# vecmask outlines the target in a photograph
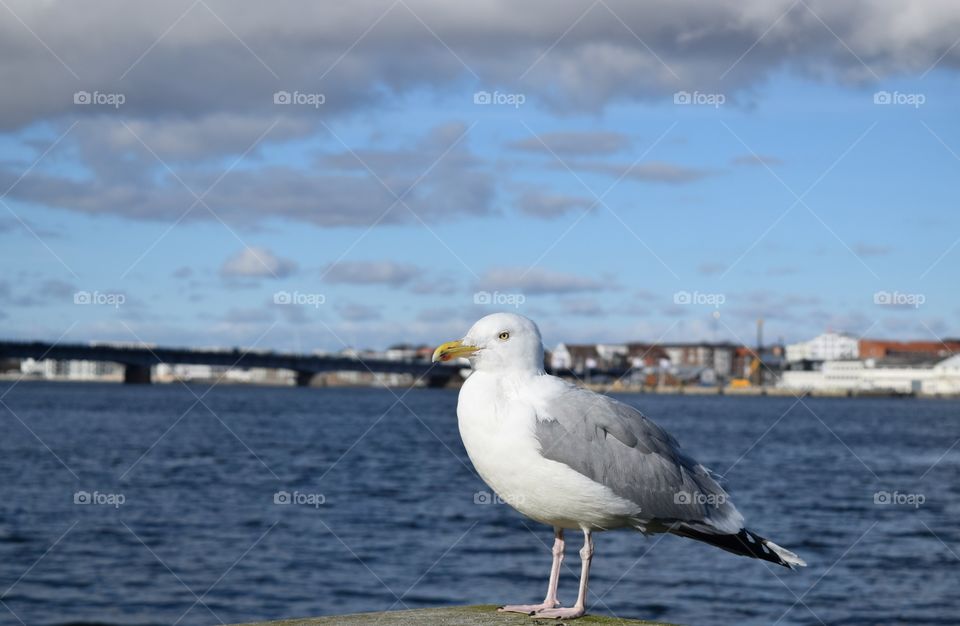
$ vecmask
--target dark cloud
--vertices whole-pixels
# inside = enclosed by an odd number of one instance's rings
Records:
[[[488,291],[511,291],[529,295],[574,293],[583,292],[597,292],[613,288],[615,284],[603,279],[597,279],[539,268],[502,267],[488,269],[481,277],[478,289]]]
[[[333,264],[324,269],[322,275],[324,280],[331,283],[361,285],[384,285],[396,287],[407,285],[417,278],[423,275],[423,270],[414,265],[389,261],[353,261]]]
[[[90,180],[35,171],[13,187],[10,196],[18,200],[95,215],[120,215],[132,219],[172,221],[216,220],[251,225],[272,219],[285,219],[325,226],[368,226],[373,223],[391,224],[448,220],[465,215],[485,215],[493,212],[495,181],[468,149],[469,127],[462,124],[447,124],[429,131],[423,139],[408,148],[375,153],[340,149],[320,157],[316,171],[284,165],[263,165],[256,168],[192,167],[181,171],[161,164],[138,142],[111,149],[94,136],[80,133],[75,139],[83,165],[93,171]],[[0,189],[14,185],[21,175],[17,172],[0,170]]]
[[[592,156],[612,154],[624,150],[630,146],[630,137],[618,132],[590,131],[570,131],[545,133],[507,144],[510,148],[523,151],[543,153],[548,155],[569,156]]]
[[[187,0],[141,5],[105,0],[81,3],[11,0],[4,6],[14,15],[0,23],[0,84],[11,85],[0,106],[0,129],[17,129],[41,121],[56,132],[79,120],[60,147],[76,157],[75,169],[89,176],[56,176],[39,167],[12,190],[12,199],[90,214],[173,222],[195,205],[197,193],[224,222],[249,225],[279,217],[328,227],[439,221],[493,213],[497,183],[462,142],[436,164],[459,130],[446,126],[402,149],[337,151],[319,156],[316,169],[279,165],[223,171],[238,156],[256,160],[273,144],[325,135],[331,120],[392,105],[409,93],[472,98],[465,82],[517,91],[557,111],[598,111],[618,101],[670,102],[678,90],[726,93],[728,100],[785,67],[805,75],[856,84],[882,76],[960,66],[960,47],[953,47],[960,11],[955,2],[908,8],[875,0],[839,4],[816,0],[795,4],[790,0],[700,3],[689,0],[642,3],[614,0],[587,8],[536,1],[517,7],[496,6],[480,10],[422,0],[390,4],[377,0],[362,0],[343,8],[281,0],[266,6],[244,6],[222,1],[192,3]],[[544,132],[542,139],[565,158],[607,155],[630,148],[627,134],[616,131]],[[656,161],[628,165],[586,161],[572,164],[582,171],[677,184],[698,181],[714,172]],[[124,97],[120,106],[75,103],[76,92]],[[0,164],[0,190],[12,185],[23,171],[21,161]],[[435,168],[404,198],[408,206],[387,208],[435,162]],[[564,204],[529,204],[532,214],[563,210]],[[215,219],[200,203],[183,220]],[[512,144],[523,151],[544,149],[533,137]],[[38,156],[50,143],[35,145]]]
[[[241,154],[251,147],[256,148],[257,140],[267,132],[270,141],[284,141],[312,134],[319,126],[303,118],[243,115],[226,112],[215,112],[198,118],[154,119],[138,119],[126,120],[122,123],[110,118],[100,118],[84,121],[77,132],[97,137],[97,147],[115,155],[148,149],[159,159],[172,163],[201,160],[228,154]]]
[[[521,194],[516,202],[518,209],[526,215],[543,218],[554,218],[573,211],[581,212],[592,207],[596,201],[585,197],[531,191]]]
[[[79,3],[8,0],[9,10],[24,21],[8,17],[0,25],[3,48],[0,83],[19,87],[5,93],[0,125],[10,128],[61,115],[93,116],[113,110],[99,105],[74,105],[73,94],[79,90],[124,94],[123,114],[134,117],[191,118],[221,111],[243,114],[295,115],[314,119],[381,103],[413,90],[461,90],[465,78],[523,93],[559,110],[597,110],[617,100],[652,99],[668,102],[677,90],[730,93],[758,84],[784,66],[805,75],[851,83],[873,81],[876,77],[960,66],[960,51],[953,46],[960,21],[960,7],[950,2],[928,2],[917,5],[871,0],[853,3],[779,0],[723,0],[705,5],[694,0],[659,0],[641,3],[619,0],[591,5],[538,1],[473,9],[466,5],[417,0],[400,3],[364,0],[339,6],[278,0],[267,5],[244,5],[218,0],[195,4],[187,0],[146,4],[104,0]],[[281,90],[325,95],[323,104],[274,104],[273,94]]]
[[[717,173],[710,170],[688,167],[676,164],[657,161],[650,161],[634,164],[597,162],[593,161],[575,161],[564,164],[556,163],[550,166],[556,169],[564,169],[568,167],[577,171],[596,173],[619,179],[635,180],[647,182],[657,182],[675,184],[684,184],[698,181]]]

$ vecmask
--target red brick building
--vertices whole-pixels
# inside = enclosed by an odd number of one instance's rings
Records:
[[[907,356],[925,356],[946,358],[954,354],[960,354],[960,340],[930,341],[901,341],[866,339],[860,339],[859,344],[859,359],[882,359]]]

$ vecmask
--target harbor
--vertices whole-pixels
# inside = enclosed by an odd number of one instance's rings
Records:
[[[724,342],[637,342],[582,344],[560,343],[545,352],[546,371],[595,390],[639,393],[762,396],[769,395],[835,397],[881,396],[906,397],[960,397],[960,340],[922,341],[897,341],[862,338],[830,331],[799,343],[763,345],[758,322],[758,341],[754,347]],[[0,341],[0,379],[106,382],[136,384],[185,382],[316,387],[457,387],[469,373],[468,363],[439,364],[430,362],[431,346],[398,345],[382,350],[348,348],[336,353],[298,354],[240,348],[177,348],[132,344],[53,345],[48,343]]]

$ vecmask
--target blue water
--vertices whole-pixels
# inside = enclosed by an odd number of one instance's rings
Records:
[[[484,504],[484,485],[473,472],[456,432],[456,391],[412,390],[400,400],[389,390],[274,389],[218,386],[197,401],[206,386],[159,385],[148,387],[24,382],[0,385],[0,567],[0,624],[209,624],[447,604],[526,602],[542,599],[549,567],[551,531],[496,503]],[[960,610],[960,443],[960,402],[938,400],[751,398],[622,395],[668,429],[701,461],[726,476],[729,489],[751,528],[800,553],[811,565],[798,573],[675,537],[649,539],[626,530],[598,535],[591,579],[591,612],[692,624],[956,624]],[[560,597],[572,602],[576,592],[578,537],[571,532]],[[898,492],[898,504],[875,504],[877,491]],[[300,503],[274,504],[276,492],[288,492]],[[76,492],[87,491],[98,503],[74,504]]]

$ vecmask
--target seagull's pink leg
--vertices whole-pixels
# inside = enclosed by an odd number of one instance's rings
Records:
[[[565,544],[563,536],[563,529],[559,528],[555,528],[555,539],[552,551],[553,558],[547,594],[541,608],[553,608],[559,606],[560,602],[558,596],[558,585],[561,566],[564,556]]]
[[[507,605],[497,609],[502,612],[517,612],[531,614],[544,609],[551,609],[557,607],[560,603],[557,594],[559,576],[561,565],[563,559],[565,543],[563,537],[563,529],[559,528],[555,528],[555,538],[552,550],[553,559],[547,594],[542,604],[532,605]]]
[[[536,612],[535,617],[541,618],[574,619],[583,616],[585,612],[585,605],[587,596],[589,571],[593,553],[593,542],[590,530],[584,529],[584,545],[580,552],[582,564],[580,583],[578,596],[575,606],[567,608],[545,608]]]

